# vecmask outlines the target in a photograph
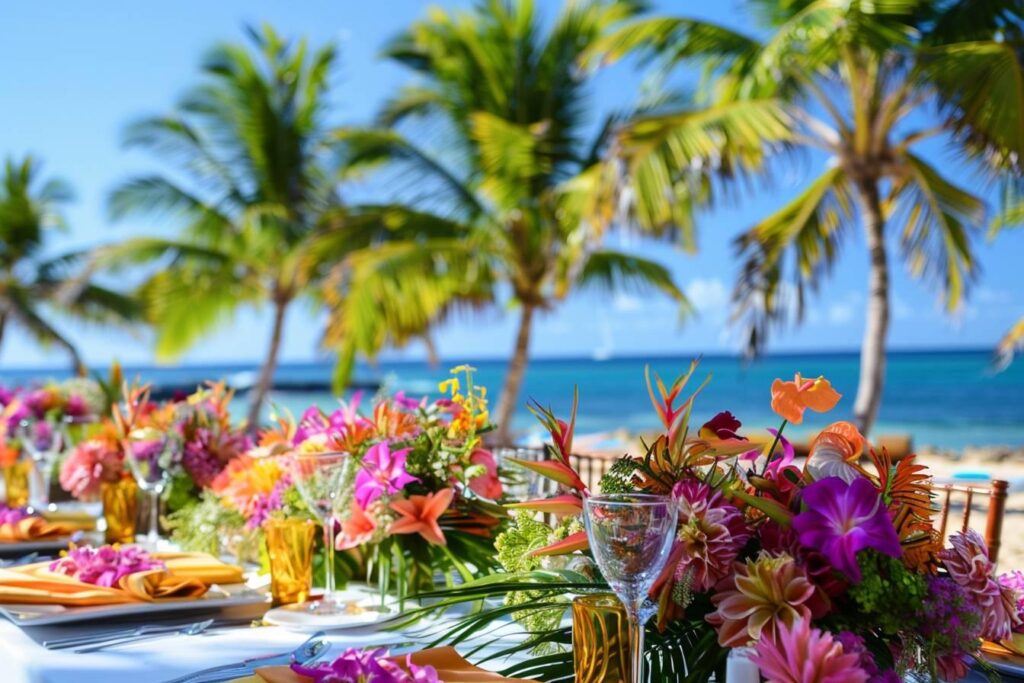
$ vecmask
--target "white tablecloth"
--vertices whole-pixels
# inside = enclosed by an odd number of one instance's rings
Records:
[[[310,636],[274,627],[251,628],[244,626],[218,629],[196,636],[168,636],[145,640],[95,653],[78,654],[63,650],[46,650],[40,643],[47,638],[76,635],[98,628],[115,628],[115,624],[94,624],[90,627],[40,627],[24,630],[0,617],[0,683],[158,683],[208,667],[236,662],[246,658],[294,649]],[[431,634],[445,628],[445,624],[434,623],[415,627],[402,633],[377,630],[353,630],[328,634],[327,639],[332,645],[327,657],[336,656],[345,648],[390,645],[395,653],[410,650],[409,642],[425,646]]]

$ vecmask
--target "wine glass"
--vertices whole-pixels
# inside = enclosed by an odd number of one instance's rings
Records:
[[[19,422],[17,433],[22,446],[33,462],[32,477],[30,489],[29,506],[35,511],[43,511],[49,508],[49,494],[54,466],[68,439],[61,422],[42,418],[44,419],[24,419]]]
[[[141,429],[129,435],[125,459],[134,478],[140,489],[150,496],[150,509],[149,530],[146,537],[146,544],[153,549],[157,549],[160,540],[159,529],[159,520],[160,498],[169,485],[171,478],[171,467],[175,457],[176,442],[173,438],[151,429]]]
[[[584,521],[592,552],[602,575],[622,602],[627,613],[631,654],[631,683],[641,683],[642,679],[644,652],[644,622],[642,606],[653,583],[666,564],[675,534],[678,510],[677,503],[669,496],[626,493],[592,496],[586,499]]]
[[[350,497],[341,495],[345,491],[351,491],[358,462],[347,453],[341,452],[298,454],[291,455],[291,474],[296,487],[302,498],[324,529],[325,559],[325,592],[320,600],[309,603],[306,608],[309,613],[326,616],[340,614],[344,610],[337,604],[336,595],[334,558],[335,554],[335,520],[342,506]]]

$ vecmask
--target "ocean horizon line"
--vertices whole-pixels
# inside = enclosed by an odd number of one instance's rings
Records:
[[[852,347],[848,349],[810,350],[791,350],[768,352],[748,360],[743,353],[713,352],[709,353],[691,352],[625,353],[598,359],[589,354],[539,355],[530,357],[530,363],[580,362],[609,363],[620,361],[656,361],[685,359],[734,360],[756,364],[760,361],[812,358],[847,358],[860,356],[860,350]],[[259,369],[262,365],[259,361],[204,360],[185,363],[121,363],[122,368],[136,370],[155,370],[164,371],[178,369],[200,370],[205,369],[240,371]],[[911,347],[890,349],[885,352],[887,357],[993,354],[991,347]],[[415,366],[430,365],[427,358],[381,358],[373,362],[359,361],[357,369],[372,370],[379,366]],[[46,366],[9,364],[0,369],[0,377],[8,370],[19,374],[32,373],[68,372],[68,365],[60,363]],[[453,357],[440,357],[437,365],[485,363],[490,364],[506,363],[508,358],[501,356]],[[333,358],[301,360],[282,360],[277,364],[277,368],[313,368],[334,364]],[[90,371],[105,371],[111,364],[86,364]]]

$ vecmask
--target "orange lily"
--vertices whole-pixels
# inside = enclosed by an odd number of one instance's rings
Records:
[[[774,381],[771,388],[771,407],[778,415],[786,420],[795,424],[801,424],[805,409],[809,408],[816,412],[826,412],[834,408],[842,396],[833,389],[829,381],[822,376],[815,379],[804,379],[797,373],[793,382],[785,382],[780,379]]]
[[[391,509],[399,513],[400,518],[393,522],[390,528],[390,533],[399,534],[407,534],[418,533],[429,542],[440,545],[446,545],[446,540],[438,523],[438,519],[448,508],[454,496],[454,489],[446,489],[439,492],[426,495],[412,495],[408,499],[395,501],[390,504]]]

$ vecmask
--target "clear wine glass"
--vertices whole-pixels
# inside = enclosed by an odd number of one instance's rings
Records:
[[[324,616],[338,614],[343,611],[336,598],[335,571],[335,524],[337,516],[348,497],[341,494],[346,491],[351,492],[358,461],[347,453],[340,452],[296,454],[291,455],[291,474],[296,487],[304,501],[323,526],[325,551],[325,591],[321,600],[310,602],[306,607],[308,612]]]
[[[67,436],[62,422],[43,418],[44,419],[24,419],[19,422],[17,433],[22,446],[33,461],[32,479],[30,488],[29,505],[35,511],[46,511],[49,507],[49,494],[54,466],[67,441]]]
[[[627,612],[631,655],[631,683],[643,682],[644,640],[644,615],[643,604],[653,583],[664,567],[669,555],[675,533],[678,509],[677,504],[671,497],[647,494],[612,494],[592,496],[586,499],[584,521],[592,552],[602,575],[622,602]]]
[[[125,459],[139,488],[150,496],[150,509],[149,530],[146,537],[146,544],[155,551],[160,543],[159,522],[160,499],[170,483],[171,477],[171,469],[175,454],[177,443],[174,439],[153,430],[143,429],[129,435]]]

